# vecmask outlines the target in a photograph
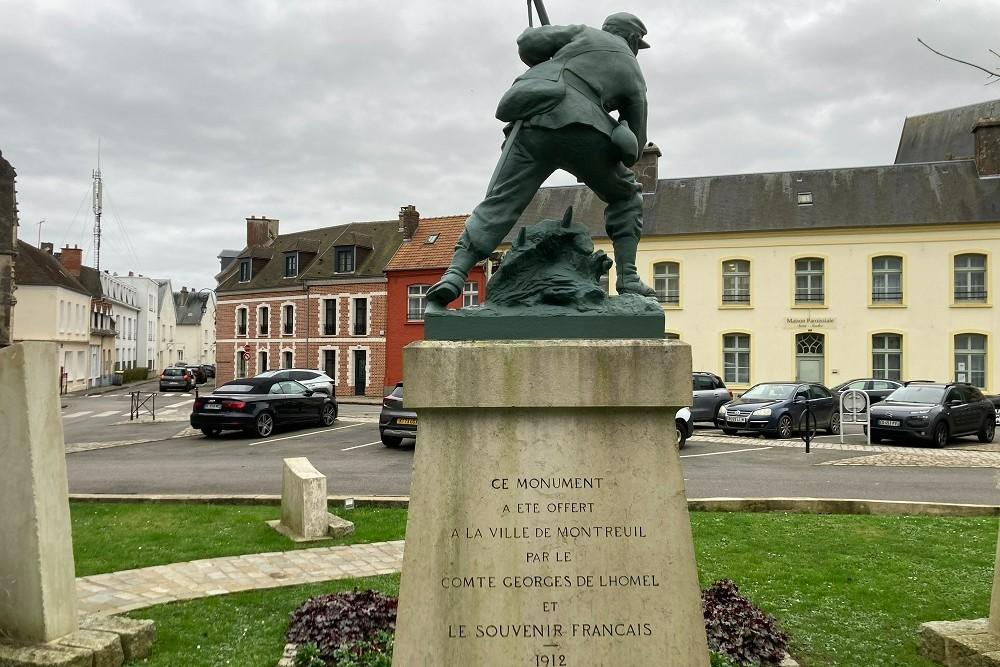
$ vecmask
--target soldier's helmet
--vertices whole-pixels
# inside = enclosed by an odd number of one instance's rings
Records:
[[[625,12],[621,12],[610,15],[606,18],[602,26],[602,30],[616,34],[629,35],[638,35],[638,49],[650,48],[650,45],[642,39],[647,34],[647,30],[644,24],[639,18],[632,14]]]

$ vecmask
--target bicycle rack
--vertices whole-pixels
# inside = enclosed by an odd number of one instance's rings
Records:
[[[155,422],[155,401],[156,393],[146,393],[143,398],[143,392],[138,391],[130,392],[131,405],[130,406],[130,421],[138,419],[141,411],[146,410]]]
[[[844,444],[844,424],[863,425],[867,440],[867,444],[871,446],[870,402],[870,398],[866,392],[852,389],[844,391],[840,396],[839,407],[841,420],[840,437],[840,443]]]

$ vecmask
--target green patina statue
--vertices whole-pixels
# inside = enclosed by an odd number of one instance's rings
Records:
[[[441,309],[460,294],[472,266],[490,255],[510,231],[545,180],[558,168],[568,171],[593,190],[607,205],[605,216],[607,233],[613,244],[618,294],[654,297],[656,293],[639,279],[634,261],[641,233],[643,207],[640,187],[629,167],[634,164],[646,142],[647,105],[645,81],[636,58],[638,50],[647,47],[645,26],[635,15],[617,12],[606,19],[601,30],[582,25],[529,27],[517,40],[520,58],[531,68],[517,79],[498,104],[497,118],[508,123],[503,151],[487,190],[486,198],[474,209],[457,244],[450,267],[426,295],[431,305]],[[608,114],[617,111],[618,120]]]

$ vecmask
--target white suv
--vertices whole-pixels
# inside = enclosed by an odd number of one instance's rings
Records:
[[[305,386],[309,389],[316,392],[323,393],[331,397],[335,396],[335,381],[323,372],[316,370],[291,368],[266,371],[255,376],[273,378],[281,380],[294,380]]]

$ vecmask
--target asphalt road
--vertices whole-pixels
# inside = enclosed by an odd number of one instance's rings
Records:
[[[74,493],[187,493],[280,494],[281,460],[286,457],[305,456],[327,477],[330,494],[367,495],[408,495],[414,443],[406,440],[398,450],[381,446],[377,426],[378,405],[341,405],[340,419],[332,426],[281,431],[264,440],[235,433],[211,440],[190,429],[186,419],[194,397],[177,394],[157,397],[157,421],[129,422],[129,398],[127,394],[66,399],[63,413],[70,491]],[[849,451],[830,449],[840,439],[824,436],[808,455],[802,446],[748,437],[726,437],[713,429],[699,428],[681,455],[689,497],[822,497],[1000,504],[1000,451],[982,452],[974,439],[963,439],[945,451],[901,448],[890,463],[861,446]],[[852,459],[862,463],[879,460],[879,465],[841,465]],[[856,444],[864,441],[858,435],[847,438]]]

